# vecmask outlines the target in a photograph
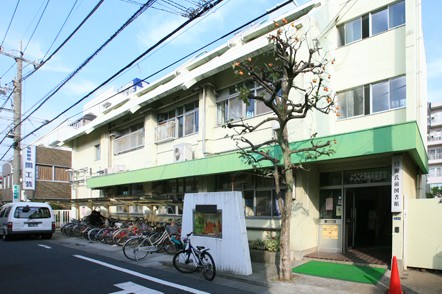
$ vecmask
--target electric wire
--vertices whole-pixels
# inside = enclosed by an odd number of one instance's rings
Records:
[[[179,59],[174,62],[143,79],[144,82],[151,77],[156,75],[178,63],[192,55],[196,53],[234,33],[240,30],[258,20],[263,17],[292,2],[293,1],[286,1],[256,18],[244,24],[224,35],[202,47]],[[91,95],[121,72],[126,69],[140,59],[141,56],[144,56],[164,40],[167,36],[150,48],[127,66],[125,67],[92,91],[74,104],[60,113],[55,117],[47,121],[47,124],[51,123],[85,99]],[[21,141],[27,138],[31,134],[38,131],[43,127],[43,125],[35,129],[20,140]],[[1,160],[5,157],[7,153],[12,147],[9,148],[0,159]],[[56,127],[58,127],[68,120],[74,116],[72,116],[62,122]],[[124,91],[127,89],[120,91],[120,93]],[[204,10],[201,14],[205,12]]]
[[[93,90],[66,109],[50,120],[48,120],[48,124],[59,118],[62,115],[77,105],[90,96],[103,86],[107,84],[108,82],[112,80],[122,72],[129,68],[138,61],[146,55],[157,47],[166,40],[186,26],[190,23],[195,19],[204,14],[209,10],[214,7],[218,4],[224,0],[217,0],[209,6],[205,6],[204,8],[200,10],[196,13],[194,17],[190,18],[171,32],[161,39],[156,43],[124,67],[103,82]],[[34,130],[18,140],[17,143],[22,141],[28,137],[35,132],[43,128],[46,124],[40,126]],[[5,155],[0,159],[1,161]]]
[[[28,42],[25,47],[22,51],[22,55],[25,52],[31,41],[36,31],[39,26],[41,20],[46,11],[47,8],[50,1],[51,0],[47,0],[46,4],[43,10],[35,27],[28,41]]]
[[[54,95],[71,79],[85,66],[106,46],[116,37],[131,23],[137,18],[148,8],[157,0],[148,0],[146,4],[135,12],[118,30],[89,57],[75,70],[67,77],[49,94],[41,101],[39,105],[23,118],[14,126],[14,130],[25,121],[34,113],[40,108]]]
[[[18,0],[16,5],[12,16],[8,26],[4,37],[1,44],[0,43],[0,47],[3,47],[3,45],[8,34],[10,28],[13,21],[18,7],[20,3],[20,0]]]
[[[47,59],[42,61],[37,68],[32,71],[24,76],[22,79],[23,82],[25,80],[29,77],[38,69],[40,68],[48,61],[66,44],[78,31],[90,17],[94,14],[104,1],[105,0],[100,0],[89,13],[83,20],[76,28],[60,45]]]
[[[156,75],[169,68],[193,55],[198,52],[223,39],[239,31],[252,24],[258,20],[293,2],[289,0],[278,5],[272,9],[268,10],[263,14],[255,18],[236,28],[207,44],[188,54],[148,76],[141,80],[146,81],[150,78]],[[48,120],[48,124],[56,120],[62,115],[74,107],[80,102],[87,98],[104,85],[106,84],[126,68],[130,66],[126,66],[123,70],[121,70],[96,88],[85,96],[80,99],[80,100],[63,111],[55,117],[50,120]],[[126,88],[121,90],[117,93],[113,95],[106,99],[107,100],[125,91],[132,86]],[[23,140],[27,137],[33,132],[38,131],[45,126],[40,126],[29,134],[28,134],[20,140]],[[57,128],[63,124],[68,120],[73,117],[79,115],[77,114],[66,119],[62,122],[58,124]],[[151,48],[144,53],[141,55],[145,55],[147,51],[151,51]],[[129,64],[135,63],[138,58]],[[158,43],[154,45],[155,47]],[[4,155],[0,160],[5,156]]]
[[[71,15],[78,1],[79,0],[76,0],[73,5],[67,16],[66,16],[65,20],[59,30],[53,41],[45,54],[42,59],[45,60],[46,56],[50,53],[49,52],[56,41]],[[61,47],[58,47],[54,52],[48,59],[49,60]]]

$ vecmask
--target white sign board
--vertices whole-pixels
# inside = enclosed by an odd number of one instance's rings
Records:
[[[392,179],[391,184],[392,188],[391,195],[391,212],[402,212],[403,207],[402,184],[402,157],[400,156],[394,156],[392,159],[392,170],[391,175]]]
[[[35,190],[35,179],[36,151],[36,147],[34,146],[27,146],[23,151],[22,157],[23,159],[22,176],[23,174],[23,190]]]
[[[202,231],[208,234],[198,234],[191,237],[192,244],[195,246],[205,246],[213,256],[217,270],[243,275],[251,275],[252,271],[245,219],[243,199],[241,192],[208,192],[204,193],[189,193],[185,194],[184,200],[182,224],[182,237],[189,233],[194,231],[201,232],[200,224],[201,220],[193,218],[203,209],[207,211],[216,211],[216,215],[212,218],[217,221],[211,221]]]

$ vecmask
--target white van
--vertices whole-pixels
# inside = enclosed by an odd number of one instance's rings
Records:
[[[7,203],[0,208],[0,234],[3,236],[3,240],[8,240],[17,235],[41,235],[43,238],[50,239],[55,231],[55,219],[53,211],[51,207],[48,203],[34,202],[14,202],[12,203]]]

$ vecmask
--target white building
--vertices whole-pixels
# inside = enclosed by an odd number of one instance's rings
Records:
[[[238,101],[234,86],[241,82],[233,73],[232,64],[247,57],[259,56],[274,49],[266,37],[275,29],[274,21],[281,23],[282,18],[294,23],[300,33],[307,32],[310,40],[317,39],[328,55],[336,60],[331,80],[331,88],[338,93],[341,116],[312,113],[301,122],[294,122],[289,126],[291,142],[307,140],[316,131],[319,139],[336,139],[335,154],[308,163],[309,171],[296,171],[295,204],[291,223],[292,257],[298,259],[314,251],[342,252],[356,247],[385,247],[406,266],[407,254],[405,248],[407,226],[404,211],[409,200],[420,198],[424,194],[422,176],[428,172],[425,142],[427,130],[426,69],[421,27],[420,0],[377,0],[369,1],[325,0],[310,2],[286,14],[243,32],[224,45],[183,65],[175,71],[127,96],[109,110],[101,113],[93,120],[60,140],[71,147],[74,173],[73,198],[81,215],[96,207],[110,208],[110,213],[137,214],[156,220],[180,217],[182,200],[185,192],[242,191],[247,209],[246,222],[250,240],[280,229],[280,216],[275,200],[273,182],[254,175],[251,167],[241,162],[231,139],[225,137],[228,131],[221,126],[226,120],[241,116],[251,121],[259,120],[270,114],[257,103],[251,108]],[[255,139],[272,137],[274,131],[271,125],[254,135]]]
[[[427,181],[430,189],[437,186],[442,187],[442,102],[437,102],[435,103],[430,103],[428,111],[429,111],[429,115],[428,126],[429,128],[427,144],[428,145],[429,167],[429,173]]]

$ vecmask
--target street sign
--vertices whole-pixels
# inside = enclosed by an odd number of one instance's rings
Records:
[[[13,202],[18,202],[20,199],[20,185],[13,185]]]

